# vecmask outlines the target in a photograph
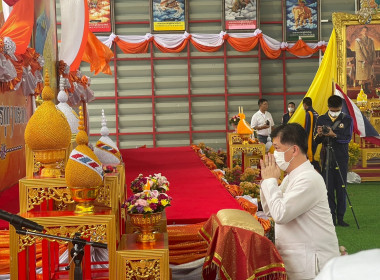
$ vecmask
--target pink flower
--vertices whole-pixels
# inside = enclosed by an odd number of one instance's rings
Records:
[[[144,207],[148,205],[146,200],[142,199],[138,199],[135,204],[135,206],[143,206]]]

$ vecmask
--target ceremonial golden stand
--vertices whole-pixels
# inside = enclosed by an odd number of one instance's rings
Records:
[[[94,242],[106,243],[109,257],[109,279],[116,279],[116,240],[115,215],[114,211],[96,207],[95,214],[89,215],[83,215],[77,214],[73,211],[58,211],[30,212],[20,215],[43,226],[46,234],[69,238],[73,238],[75,233],[79,232],[82,238]],[[10,250],[11,272],[11,279],[29,279],[28,275],[35,272],[33,260],[35,257],[28,253],[29,249],[35,252],[33,248],[37,241],[41,241],[41,238],[29,235],[18,235],[12,225],[10,228]],[[52,256],[52,252],[56,252],[50,248],[54,242],[63,243],[68,243],[63,241],[49,240],[44,240],[45,244],[42,254],[43,279],[49,279],[55,272],[56,267],[51,267],[51,261],[60,256]],[[83,272],[91,275],[91,262],[89,254],[89,248],[85,248],[84,267]],[[74,266],[72,265],[70,269],[70,279],[73,279]],[[71,248],[69,245],[69,252]]]
[[[249,143],[243,144],[243,140],[241,138],[238,133],[228,133],[228,155],[229,159],[228,163],[228,167],[231,168],[233,167],[233,158],[235,154],[241,153],[244,159],[243,163],[245,168],[254,165],[258,164],[260,158],[265,155],[265,144],[261,143],[257,144],[253,144]]]
[[[357,104],[361,112],[365,115],[377,132],[380,132],[380,99],[376,98],[372,98],[366,100],[365,104]],[[369,143],[362,139],[358,141],[361,145],[362,159],[362,167],[367,169],[367,161],[373,158],[380,158],[380,147],[376,147],[375,145]],[[358,103],[357,99],[355,103]]]
[[[152,280],[166,280],[171,279],[169,268],[169,259],[168,240],[167,233],[156,233],[156,241],[152,243],[141,243],[137,242],[137,233],[132,234],[124,234],[121,239],[116,255],[117,267],[117,278],[113,279],[126,280],[133,280],[137,279]]]

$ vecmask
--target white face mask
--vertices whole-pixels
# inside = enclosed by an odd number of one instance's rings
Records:
[[[333,112],[329,110],[329,115],[334,118],[338,117],[341,112],[342,111],[334,112]]]
[[[274,156],[276,163],[282,171],[286,171],[294,157],[288,162],[285,161],[285,153],[286,152],[293,147],[290,147],[284,152],[282,152],[274,151]]]
[[[290,112],[294,112],[294,108],[292,107],[288,107],[288,111]]]

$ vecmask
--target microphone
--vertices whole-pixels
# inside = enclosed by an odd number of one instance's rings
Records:
[[[12,214],[3,210],[0,209],[0,219],[7,221],[16,228],[20,228],[23,227],[28,229],[37,231],[42,232],[44,229],[44,227],[35,222],[32,221],[22,217],[18,215]]]

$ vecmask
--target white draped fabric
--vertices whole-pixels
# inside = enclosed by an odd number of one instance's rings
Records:
[[[117,35],[113,33],[109,36],[98,36],[98,39],[104,44],[110,48],[116,37],[123,41],[130,43],[142,43],[153,37],[155,42],[159,45],[166,48],[175,48],[182,44],[184,40],[190,36],[193,41],[198,44],[209,47],[220,47],[224,42],[224,36],[228,33],[222,31],[218,34],[190,34],[186,32],[182,34],[152,34],[148,33],[145,35],[129,35],[125,36],[121,35]],[[247,33],[229,33],[228,35],[233,38],[248,38],[255,37],[261,34],[263,39],[270,49],[274,50],[285,49],[293,47],[296,43],[281,42],[262,33],[261,29],[257,29],[253,32]],[[320,41],[316,43],[305,43],[312,49],[327,45],[326,41]],[[312,54],[305,56],[297,56],[301,58],[306,58],[311,56]]]
[[[3,1],[2,2],[2,6],[4,18],[4,22],[6,21],[9,16],[10,12],[11,12],[13,7],[10,7],[8,4]]]
[[[85,11],[85,3],[87,6],[87,1],[81,0],[60,0],[61,10],[61,44],[59,54],[59,60],[63,60],[67,65],[71,65],[75,59],[79,51],[82,41],[84,31],[85,23],[85,17],[83,16]]]

